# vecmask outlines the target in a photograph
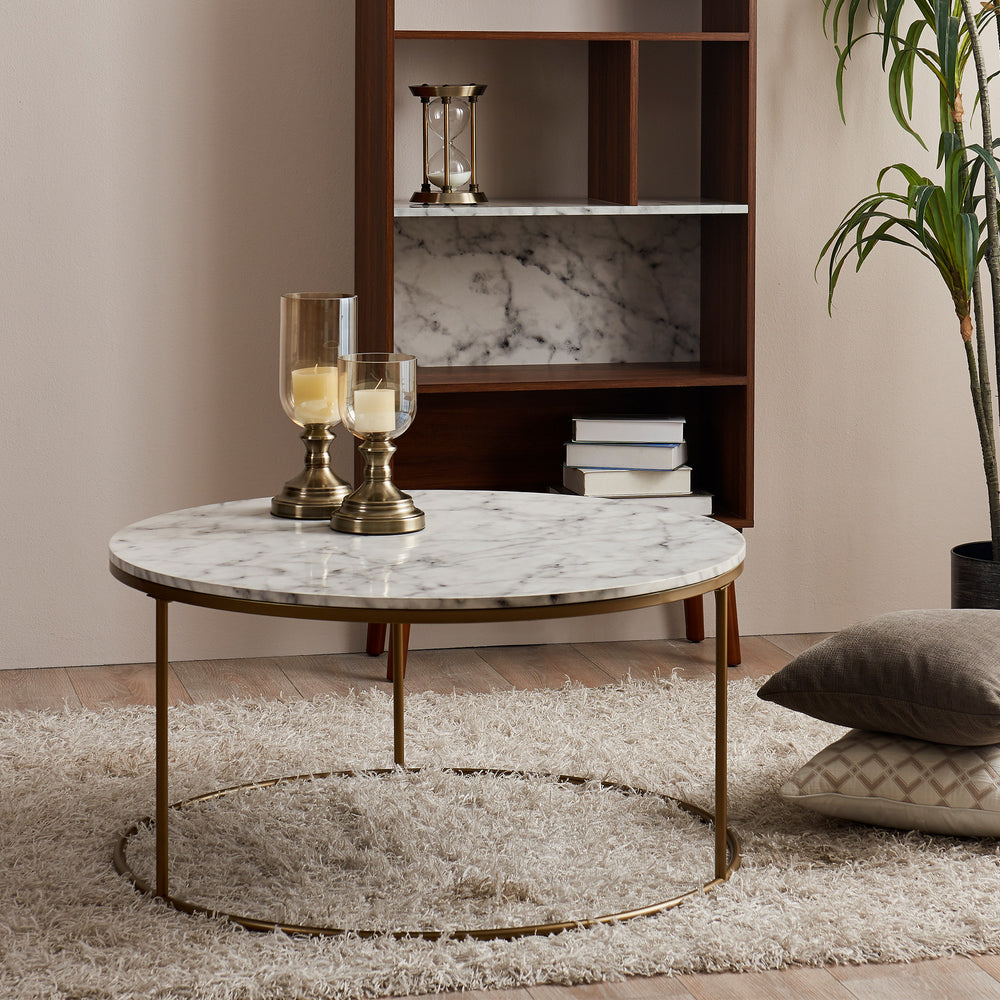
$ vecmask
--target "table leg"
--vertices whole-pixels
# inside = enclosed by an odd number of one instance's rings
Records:
[[[721,879],[726,879],[727,863],[727,743],[728,625],[728,599],[731,584],[715,591],[716,607],[716,724],[715,740],[716,746],[715,767],[715,877]]]
[[[405,767],[404,750],[404,670],[406,650],[404,631],[408,626],[394,622],[391,627],[390,657],[389,661],[392,672],[393,690],[393,726],[394,764],[400,767]]]
[[[407,623],[402,626],[403,647],[402,666],[403,673],[405,679],[405,673],[407,661],[410,630],[411,626]],[[391,681],[394,677],[394,672],[393,667],[394,659],[392,654],[393,646],[392,634],[388,642],[389,655],[387,658],[387,672],[386,679]]]
[[[168,601],[156,599],[155,733],[155,837],[156,893],[157,897],[167,897],[168,891],[168,675]]]

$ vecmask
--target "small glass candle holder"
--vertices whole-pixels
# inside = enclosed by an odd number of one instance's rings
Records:
[[[316,520],[329,518],[351,491],[351,486],[331,470],[329,450],[335,436],[329,428],[340,421],[338,358],[356,350],[356,295],[345,293],[286,293],[281,297],[279,393],[286,415],[303,430],[301,436],[306,452],[304,469],[285,484],[281,493],[271,499],[271,514],[281,517]]]
[[[365,461],[364,481],[343,502],[331,518],[331,527],[338,531],[359,534],[399,534],[421,530],[425,525],[424,513],[413,505],[412,498],[398,489],[391,481],[390,462],[397,448],[391,442],[410,426],[416,411],[416,358],[409,354],[361,353],[341,356],[338,363],[340,375],[340,413],[344,426],[361,440],[358,449]]]

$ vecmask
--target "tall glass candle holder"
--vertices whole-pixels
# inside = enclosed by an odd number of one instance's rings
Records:
[[[286,293],[281,297],[279,393],[286,415],[302,429],[301,438],[305,446],[305,464],[303,470],[286,483],[281,493],[272,498],[271,514],[281,517],[317,520],[330,517],[351,490],[351,486],[331,471],[329,449],[335,437],[330,428],[340,421],[338,360],[341,354],[351,354],[356,348],[356,323],[357,297],[348,293]]]
[[[416,411],[416,358],[406,354],[360,353],[340,357],[338,364],[340,375],[340,411],[344,426],[362,441],[358,448],[365,461],[364,481],[343,502],[331,518],[331,527],[338,531],[359,534],[399,534],[421,530],[425,525],[424,513],[416,508],[411,498],[392,484],[390,466],[392,456],[398,449],[391,443],[410,426]]]

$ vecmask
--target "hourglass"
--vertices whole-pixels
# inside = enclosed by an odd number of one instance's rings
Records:
[[[486,85],[422,85],[409,86],[410,91],[421,100],[423,119],[422,135],[423,179],[420,190],[411,195],[411,203],[453,205],[482,203],[488,201],[477,182],[476,157],[476,108],[479,96],[485,91]],[[455,144],[456,138],[465,132],[469,128],[469,154],[468,158]],[[440,148],[430,154],[431,132],[440,140]]]

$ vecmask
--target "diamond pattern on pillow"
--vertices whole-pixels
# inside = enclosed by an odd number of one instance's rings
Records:
[[[946,745],[881,733],[853,730],[821,751],[794,774],[780,789],[781,797],[827,815],[879,825],[955,835],[1000,836],[1000,745],[970,747]]]

